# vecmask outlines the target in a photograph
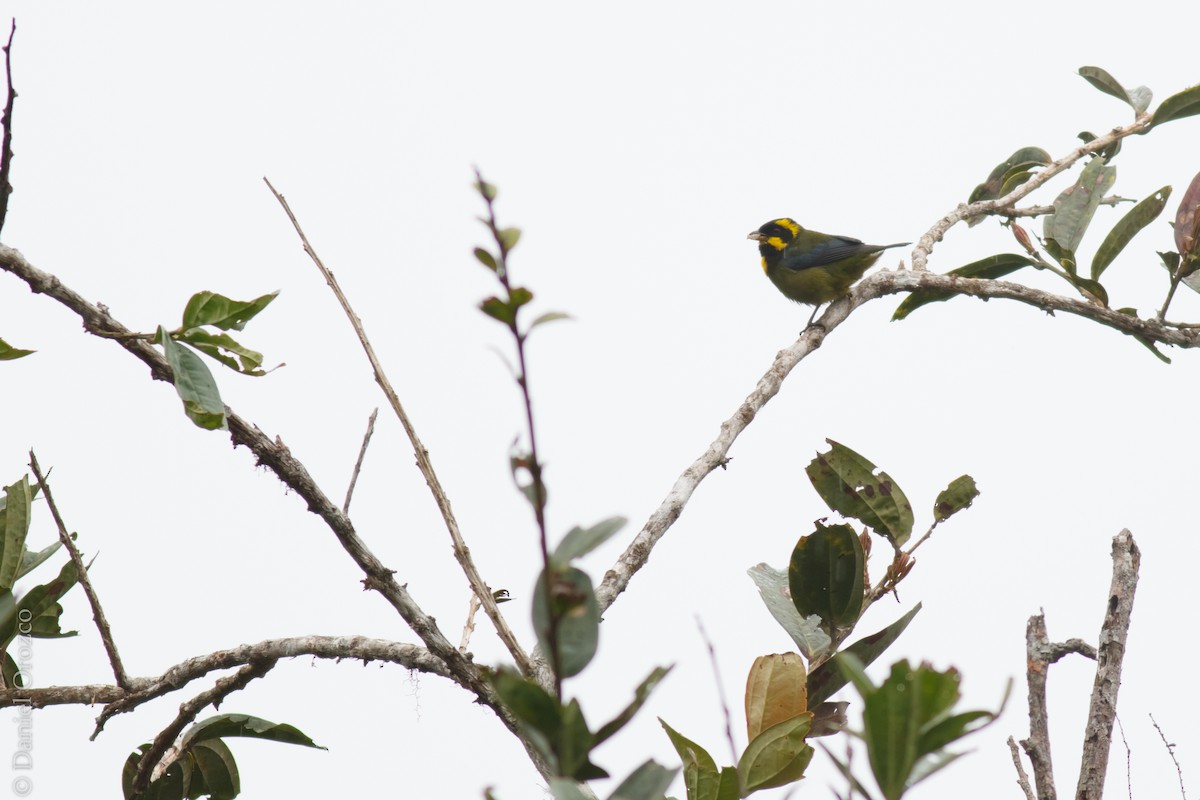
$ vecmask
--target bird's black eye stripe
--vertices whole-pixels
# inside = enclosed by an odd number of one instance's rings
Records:
[[[794,231],[778,222],[773,221],[765,224],[759,229],[760,233],[769,238],[776,238],[781,240],[785,243],[790,242],[794,237]]]

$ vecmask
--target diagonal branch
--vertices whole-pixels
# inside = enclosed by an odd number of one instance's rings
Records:
[[[50,488],[42,473],[34,452],[30,450],[30,467],[45,498],[57,527],[59,538],[68,552],[77,572],[78,580],[84,591],[93,612],[93,617],[111,665],[117,685],[124,689],[130,689],[130,682],[112,637],[111,629],[90,579],[87,567],[84,563],[80,552],[72,540],[52,496]]]
[[[545,766],[535,750],[521,734],[512,718],[504,709],[478,667],[443,635],[432,618],[415,602],[405,587],[395,580],[394,571],[384,566],[360,538],[351,521],[317,485],[305,467],[278,437],[275,441],[226,406],[229,434],[234,444],[247,447],[254,455],[258,464],[274,472],[285,485],[305,500],[310,511],[322,519],[366,576],[363,582],[366,588],[379,592],[397,611],[435,657],[444,662],[451,677],[496,713],[509,730],[518,736],[540,770]],[[172,372],[164,357],[148,343],[128,336],[131,331],[110,315],[106,308],[93,304],[65,285],[55,276],[37,269],[15,249],[0,244],[0,269],[22,279],[34,293],[45,294],[80,316],[87,331],[96,335],[117,334],[112,340],[149,366],[153,379],[171,382]]]
[[[304,251],[313,261],[334,293],[351,324],[371,365],[375,379],[383,391],[407,435],[414,450],[418,467],[430,488],[452,541],[453,552],[465,575],[474,594],[478,597],[501,639],[523,673],[529,675],[533,674],[533,665],[499,610],[491,591],[476,567],[464,540],[447,496],[433,467],[428,451],[419,438],[367,336],[361,320],[354,311],[332,272],[325,266],[311,245],[283,195],[264,176],[264,181],[284,210],[302,242]]]
[[[367,429],[364,435],[357,460],[353,469],[342,509],[343,514],[348,515],[349,508],[355,487],[363,464],[370,440],[372,438],[379,408],[375,408],[369,416]]]
[[[633,576],[646,564],[655,545],[679,517],[696,488],[712,471],[728,463],[728,452],[734,442],[771,398],[777,394],[783,381],[796,365],[821,345],[827,333],[842,320],[826,325],[831,312],[825,312],[820,325],[808,327],[794,343],[777,354],[772,364],[751,393],[728,419],[721,424],[718,434],[701,456],[684,470],[664,499],[604,577],[596,592],[601,611],[606,611],[627,587]],[[831,309],[844,304],[835,303]]]

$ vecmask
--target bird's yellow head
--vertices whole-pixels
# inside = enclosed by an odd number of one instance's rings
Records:
[[[747,238],[758,241],[764,272],[768,271],[769,265],[778,260],[784,250],[803,229],[793,220],[789,218],[779,218],[764,224],[757,230],[750,233]]]

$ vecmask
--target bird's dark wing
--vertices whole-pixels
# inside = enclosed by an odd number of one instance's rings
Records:
[[[859,254],[872,252],[881,248],[862,244],[861,240],[849,237],[837,236],[830,236],[824,240],[816,243],[795,241],[785,249],[780,265],[783,268],[795,271],[828,265]]]

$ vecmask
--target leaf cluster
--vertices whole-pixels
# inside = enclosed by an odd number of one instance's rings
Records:
[[[239,714],[224,714],[207,718],[192,725],[182,736],[173,759],[165,769],[141,792],[135,792],[134,783],[142,758],[151,747],[150,743],[142,744],[127,757],[122,773],[122,787],[125,800],[194,800],[205,796],[213,800],[232,800],[241,793],[240,776],[234,756],[224,739],[232,737],[250,738],[297,745],[324,750],[300,730],[288,724],[273,723],[260,718]]]
[[[17,636],[48,639],[75,636],[78,631],[63,631],[59,625],[63,609],[59,601],[77,583],[78,575],[74,562],[66,560],[55,578],[30,589],[17,598],[13,591],[16,582],[46,561],[62,547],[62,541],[58,540],[39,551],[30,550],[26,545],[31,519],[32,502],[39,490],[26,476],[5,488],[0,503],[0,655],[0,670],[5,688],[26,688],[21,666],[9,650]]]

